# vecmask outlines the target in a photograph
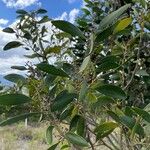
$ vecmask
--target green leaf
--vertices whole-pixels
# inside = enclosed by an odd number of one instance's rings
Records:
[[[44,63],[41,63],[37,65],[37,68],[42,71],[56,76],[67,77],[69,77],[66,72],[65,72],[61,69],[56,68],[55,66]]]
[[[35,53],[31,55],[23,55],[26,57],[32,59],[40,57],[41,56]]]
[[[78,146],[84,147],[88,147],[89,146],[87,141],[82,137],[74,133],[70,132],[69,132],[65,134],[65,138],[71,143]]]
[[[97,140],[101,139],[108,136],[109,134],[113,132],[114,129],[118,127],[118,124],[114,122],[106,122],[102,124],[95,128],[94,132],[96,132],[97,136],[96,135]]]
[[[139,108],[135,107],[131,109],[133,110],[140,116],[145,120],[150,123],[150,114],[144,110],[143,110]]]
[[[61,20],[55,20],[51,22],[53,23],[52,24],[59,29],[63,31],[72,35],[73,36],[78,36],[84,39],[85,39],[85,37],[79,28],[75,26],[69,22]]]
[[[25,113],[27,114],[22,114],[8,119],[2,122],[0,122],[0,126],[3,126],[10,125],[17,122],[25,119],[29,117],[33,117],[32,116],[40,114],[41,113]]]
[[[47,10],[43,9],[38,9],[36,12],[36,13],[41,14],[47,13]]]
[[[46,150],[55,150],[57,147],[59,143],[57,143],[53,145]]]
[[[112,35],[112,27],[110,27],[101,32],[97,34],[95,41],[98,42],[100,42],[106,39],[108,39],[109,36]]]
[[[14,69],[22,71],[27,70],[27,68],[23,66],[11,66],[12,69]]]
[[[54,126],[49,126],[46,131],[46,137],[47,143],[51,145],[53,140],[53,133],[52,132],[54,128]]]
[[[77,95],[74,93],[67,93],[69,92],[65,90],[63,91],[57,95],[57,96],[54,101],[54,102],[51,107],[51,111],[58,111],[63,110],[66,106],[67,108],[67,105],[71,103],[74,99],[74,97],[75,99]]]
[[[132,23],[132,18],[130,17],[126,18],[125,18],[121,20],[120,20],[116,27],[115,26],[114,33],[115,33],[119,32],[123,30],[127,27]]]
[[[8,43],[4,46],[3,50],[7,50],[15,48],[17,48],[23,45],[24,44],[19,43],[21,42],[15,41],[13,41]]]
[[[20,94],[7,94],[5,95],[1,95],[0,98],[0,105],[8,105],[6,106],[13,105],[17,105],[29,102],[32,100],[30,98],[24,95]]]
[[[15,33],[15,32],[12,28],[8,27],[4,29],[3,28],[3,32],[10,33]]]
[[[107,84],[105,85],[100,86],[97,88],[97,92],[98,91],[103,94],[110,97],[124,100],[125,98],[126,100],[126,96],[127,97],[125,93],[120,87],[109,84]]]
[[[90,61],[90,56],[87,56],[83,61],[81,67],[80,68],[80,72],[79,70],[80,73],[84,71],[87,67]]]
[[[77,127],[79,120],[81,116],[77,114],[77,115],[74,116],[70,122],[70,131],[75,131]]]
[[[79,101],[84,101],[88,91],[88,84],[84,81],[83,80],[79,94]]]
[[[77,134],[83,137],[84,137],[85,131],[85,124],[86,126],[85,117],[84,119],[81,115],[80,117],[77,124]]]
[[[4,76],[5,79],[11,82],[16,83],[20,82],[20,81],[24,83],[26,80],[24,76],[17,74],[7,74],[9,75]]]
[[[56,45],[53,47],[48,47],[45,49],[45,53],[47,54],[56,53],[54,54],[59,54],[62,48],[62,46],[56,46]]]
[[[131,5],[129,4],[127,4],[121,7],[117,10],[113,12],[104,18],[102,20],[100,23],[99,27],[99,31],[97,32],[102,32],[103,30],[107,28],[111,25],[125,12]]]
[[[18,14],[24,15],[28,13],[26,11],[22,9],[19,9],[15,12]]]
[[[108,106],[106,105],[113,104],[115,101],[110,97],[106,96],[102,96],[98,98],[97,102],[93,104],[93,107],[94,109],[103,107],[104,106]]]
[[[40,21],[37,22],[40,24],[45,23],[51,21],[51,18],[50,20],[48,16],[44,16]]]
[[[96,70],[98,73],[106,71],[109,71],[110,69],[114,69],[120,66],[119,65],[119,64],[115,63],[117,62],[112,62],[109,61],[105,62],[98,66],[98,68]]]

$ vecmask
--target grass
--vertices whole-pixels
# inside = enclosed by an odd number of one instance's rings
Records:
[[[46,124],[42,124],[42,123],[34,125],[28,125],[28,127],[25,127],[24,123],[20,123],[15,125],[3,127],[0,128],[0,150],[46,150],[48,147],[47,143],[46,145],[45,133],[47,126]]]

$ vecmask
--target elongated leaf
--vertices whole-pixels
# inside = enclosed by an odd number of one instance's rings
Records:
[[[11,66],[12,69],[21,70],[22,71],[27,70],[26,67],[22,66]]]
[[[114,33],[116,33],[123,30],[127,27],[132,23],[132,19],[130,16],[129,18],[125,18],[120,21],[119,22],[115,29],[114,28]]]
[[[78,121],[77,128],[77,134],[83,137],[84,137],[85,131],[85,124],[86,126],[85,122],[86,123],[84,118],[81,116],[80,117]]]
[[[41,63],[37,65],[37,68],[40,70],[53,75],[58,76],[65,77],[69,77],[66,72],[65,72],[61,69],[56,68],[55,66],[44,63]]]
[[[15,33],[15,32],[12,28],[8,27],[4,29],[3,28],[3,32],[10,33]]]
[[[79,70],[80,73],[84,71],[87,67],[90,61],[90,56],[87,56],[83,61],[81,67],[80,68],[80,72]]]
[[[117,62],[112,62],[109,61],[105,62],[98,66],[99,67],[95,70],[98,72],[100,72],[109,71],[110,69],[114,69],[120,66],[119,65],[119,64],[115,63]]]
[[[18,14],[24,15],[28,13],[26,11],[22,9],[19,9],[15,12]]]
[[[15,83],[19,83],[17,82],[22,81],[24,83],[26,80],[24,76],[17,74],[9,74],[3,77],[5,78],[5,79],[9,81]]]
[[[101,93],[105,95],[110,97],[120,99],[124,99],[122,100],[126,99],[126,94],[125,93],[120,87],[109,84],[107,85],[103,85],[98,87],[97,90]]]
[[[0,123],[0,126],[3,126],[10,125],[17,122],[25,119],[29,117],[33,117],[32,116],[40,114],[41,113],[28,113],[20,115],[19,115],[8,119]]]
[[[64,109],[66,106],[67,108],[67,105],[71,103],[74,99],[74,97],[75,99],[77,95],[74,93],[68,93],[68,91],[64,90],[66,91],[63,91],[57,95],[57,96],[54,101],[54,102],[51,107],[51,111],[60,111]]]
[[[69,22],[61,20],[56,20],[52,21],[52,24],[59,29],[72,35],[73,36],[78,36],[84,39],[85,39],[85,37],[79,28],[75,26]]]
[[[88,90],[88,84],[84,81],[83,80],[81,87],[79,95],[79,101],[84,101]]]
[[[4,46],[3,50],[7,50],[15,48],[17,48],[23,45],[23,44],[17,41],[13,41],[8,43]]]
[[[96,42],[100,42],[104,40],[109,38],[109,36],[111,36],[113,32],[112,31],[112,27],[110,27],[106,29],[100,33],[98,33],[95,40]]]
[[[150,114],[144,110],[143,110],[139,108],[135,107],[131,109],[133,110],[140,116],[145,120],[150,123]]]
[[[54,133],[52,133],[54,126],[49,126],[46,131],[46,137],[47,143],[51,145],[53,140],[53,135],[52,134]]]
[[[106,106],[115,102],[111,97],[106,96],[102,96],[98,98],[97,102],[93,104],[93,107],[94,109],[104,107],[102,106]]]
[[[39,9],[36,11],[38,14],[42,14],[47,13],[47,10],[43,9]]]
[[[125,12],[131,5],[129,4],[127,4],[121,7],[117,10],[113,12],[104,18],[103,19],[100,23],[99,27],[99,31],[97,32],[101,32],[105,29],[111,25]]]
[[[53,145],[46,150],[55,150],[57,147],[59,143],[57,143]]]
[[[107,136],[111,133],[112,133],[114,129],[118,127],[118,124],[114,122],[108,122],[104,123],[95,128],[95,131],[97,135],[97,140],[101,139]]]
[[[71,143],[78,146],[84,147],[88,147],[89,146],[87,141],[82,137],[74,133],[70,132],[69,132],[65,134],[65,138]]]
[[[32,100],[30,98],[24,95],[20,94],[7,94],[5,95],[1,95],[0,98],[0,105],[8,105],[6,106],[13,105],[17,105],[29,102]]]

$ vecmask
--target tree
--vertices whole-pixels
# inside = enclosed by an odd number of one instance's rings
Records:
[[[18,10],[20,21],[17,25],[17,29],[7,28],[3,31],[14,34],[19,40],[8,43],[3,49],[6,50],[22,46],[27,50],[31,50],[33,54],[25,57],[34,58],[38,58],[40,62],[34,66],[29,64],[26,67],[22,66],[13,66],[12,69],[28,70],[28,76],[25,78],[18,75],[7,75],[6,79],[17,82],[20,86],[15,93],[22,93],[22,87],[28,88],[28,97],[21,94],[5,94],[0,97],[0,105],[16,105],[25,103],[31,100],[30,111],[39,113],[43,115],[43,119],[48,120],[50,125],[47,129],[46,134],[47,141],[50,145],[53,144],[49,149],[61,148],[78,149],[100,149],[102,144],[111,150],[127,149],[132,150],[145,148],[148,149],[150,140],[145,131],[146,127],[148,127],[150,122],[150,114],[148,113],[150,96],[149,93],[150,86],[149,47],[149,41],[150,37],[149,30],[150,22],[149,18],[150,14],[148,10],[150,5],[144,0],[138,1],[117,1],[113,4],[111,0],[103,1],[95,1],[85,0],[86,7],[82,9],[82,15],[76,20],[76,24],[74,25],[66,21],[58,20],[52,20],[45,16],[38,20],[38,15],[47,13],[43,8],[33,12],[27,12],[23,10]],[[21,119],[37,114],[37,113],[28,113],[9,119],[1,123],[0,126],[13,123]],[[51,21],[53,34],[48,33],[47,22]],[[49,59],[56,57],[53,64],[49,64]],[[56,139],[57,143],[53,143],[53,134],[57,134]],[[46,39],[50,35],[50,41]]]

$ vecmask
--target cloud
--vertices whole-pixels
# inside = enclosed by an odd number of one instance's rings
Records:
[[[73,3],[77,0],[68,0],[69,3]]]
[[[0,25],[7,25],[9,21],[9,20],[1,18],[0,21]]]
[[[40,3],[39,0],[2,0],[5,4],[7,7],[12,8],[23,8],[33,5],[41,5],[41,1]]]
[[[68,21],[72,23],[74,23],[74,22],[76,18],[79,14],[79,9],[73,8],[75,9],[71,10],[69,14],[65,12],[62,13],[62,15],[54,19],[59,20],[64,20]]]

